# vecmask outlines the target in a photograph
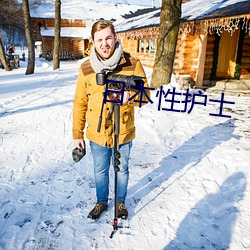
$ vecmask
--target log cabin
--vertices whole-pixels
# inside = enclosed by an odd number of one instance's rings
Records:
[[[94,21],[90,20],[75,20],[61,19],[61,29],[60,52],[60,60],[73,59],[79,59],[84,57],[88,52],[89,41],[90,35],[90,27]],[[54,28],[55,18],[32,18],[33,36],[35,41],[41,41],[41,57],[45,58],[52,61],[52,55],[54,43]]]
[[[218,81],[222,79],[250,79],[250,1],[243,0],[219,1],[212,1],[193,0],[182,2],[182,13],[173,68],[173,72],[177,77],[184,76],[188,76],[194,82],[197,87],[211,87]],[[139,11],[127,16],[126,15],[124,20],[116,21],[115,26],[120,41],[122,42],[124,49],[141,60],[144,66],[153,67],[159,31],[160,17],[160,8],[153,8],[143,12]]]

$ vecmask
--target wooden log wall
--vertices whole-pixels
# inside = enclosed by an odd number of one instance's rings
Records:
[[[47,28],[50,27],[54,27],[55,22],[54,18],[31,18],[32,25],[34,29],[39,29],[39,27]],[[84,20],[78,20],[62,19],[61,22],[61,27],[86,27],[86,21]]]
[[[193,35],[190,35],[186,37],[184,55],[184,60],[183,69],[178,73],[182,74],[186,74],[190,75],[191,78],[194,79],[196,78],[197,68],[197,60],[199,52],[198,40],[197,36]]]
[[[179,35],[178,37],[176,51],[173,69],[173,73],[177,75],[177,76],[182,75],[189,75],[192,79],[196,79],[197,69],[197,60],[199,51],[198,40],[197,42],[198,37],[194,35],[186,35],[188,36]]]
[[[73,40],[70,38],[61,38],[60,51],[68,51],[73,52]]]
[[[87,39],[83,40],[82,39],[74,38],[73,41],[73,50],[72,50],[75,56],[76,55],[84,55],[84,51],[88,48],[89,41]]]
[[[183,61],[184,63],[183,53],[182,53],[184,49],[185,41],[185,36],[181,35],[179,35],[177,41],[175,56],[173,68],[173,73],[177,75],[182,68],[183,68]]]
[[[124,51],[131,53],[131,55],[139,59],[144,66],[147,67],[152,68],[154,64],[155,54],[156,53],[151,53],[144,51],[145,52],[139,51],[138,53],[139,40],[131,39],[125,39],[121,38],[120,40],[123,46]]]
[[[53,47],[54,39],[53,37],[42,37],[42,57],[45,58],[46,58],[46,57],[48,53],[48,52],[52,52],[53,51]]]
[[[240,69],[240,79],[250,79],[250,36],[245,34],[242,49],[242,55]]]
[[[134,56],[140,60],[142,64],[146,67],[151,68],[154,66],[155,54],[151,53],[152,54],[148,53],[144,53],[146,54],[141,53],[140,55],[140,53],[136,53]]]
[[[134,40],[130,39],[128,40],[124,40],[120,42],[122,42],[124,51],[128,52],[132,54],[136,54],[137,46],[137,40]]]
[[[61,51],[68,51],[72,53],[77,57],[80,58],[84,56],[84,52],[85,50],[88,46],[88,40],[84,40],[76,38],[61,38],[60,52]],[[54,41],[54,37],[42,37],[42,57],[45,59],[48,53],[53,51]]]

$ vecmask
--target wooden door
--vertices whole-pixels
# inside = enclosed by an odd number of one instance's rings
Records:
[[[233,78],[235,73],[236,61],[238,46],[239,31],[237,29],[232,35],[226,31],[224,31],[221,35],[221,37],[219,47],[218,63],[217,67],[216,78]]]

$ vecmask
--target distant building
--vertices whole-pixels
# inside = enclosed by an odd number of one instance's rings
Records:
[[[74,55],[74,58],[83,58],[88,47],[89,43],[90,33],[90,28],[86,25],[92,23],[91,21],[77,20],[73,20],[61,19],[61,39],[60,43],[61,59],[69,59],[69,55]],[[54,28],[55,18],[36,18],[32,17],[33,32],[33,36],[36,42],[39,41],[41,42],[41,57],[46,58],[52,55],[54,43]]]
[[[75,0],[67,1],[69,0],[62,0],[61,9],[61,33],[60,56],[61,59],[66,59],[73,58],[78,59],[90,54],[91,43],[91,26],[96,20],[103,19],[114,21],[122,15],[127,14],[140,8],[145,8],[145,6],[132,5],[126,4],[118,4],[102,2]],[[32,23],[34,40],[42,42],[41,47],[42,54],[40,55],[44,58],[51,58],[53,50],[54,40],[54,31],[55,15],[54,11],[55,7],[53,2],[48,2],[39,6],[38,8],[31,10],[31,19]]]

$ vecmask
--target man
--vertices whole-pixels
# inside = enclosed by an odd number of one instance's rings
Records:
[[[109,183],[109,173],[110,163],[113,158],[114,147],[113,124],[112,102],[106,102],[103,110],[101,127],[100,132],[97,132],[98,122],[99,118],[106,86],[97,85],[96,80],[96,73],[100,73],[104,69],[112,71],[112,74],[131,75],[142,76],[147,87],[145,73],[140,62],[124,52],[122,46],[118,40],[115,33],[113,24],[108,21],[101,20],[94,23],[92,28],[91,35],[93,43],[93,49],[89,59],[82,64],[79,71],[73,106],[73,139],[76,147],[85,147],[84,135],[83,131],[87,122],[86,136],[90,142],[90,146],[94,163],[94,170],[97,202],[95,206],[89,213],[88,218],[97,219],[108,207]],[[123,97],[123,101],[120,107],[120,120],[119,151],[121,154],[118,176],[117,213],[117,217],[127,218],[128,214],[125,204],[125,200],[127,193],[128,179],[129,175],[128,164],[132,142],[135,137],[134,114],[134,106],[140,106],[135,100],[140,100],[140,94],[136,96],[134,100],[129,100],[130,96],[133,97],[136,92],[130,93],[133,90],[125,90]],[[144,93],[142,101],[148,101]],[[146,90],[148,97],[150,96],[149,91]]]

